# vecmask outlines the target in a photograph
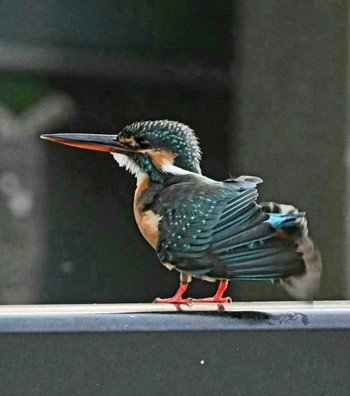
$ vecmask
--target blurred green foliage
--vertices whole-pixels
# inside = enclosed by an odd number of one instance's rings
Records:
[[[29,107],[36,102],[50,91],[50,77],[40,77],[29,73],[7,72],[2,72],[0,75],[0,103],[6,106],[12,111],[18,113]]]

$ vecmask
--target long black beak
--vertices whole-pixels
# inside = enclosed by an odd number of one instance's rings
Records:
[[[92,134],[83,134],[65,133],[60,134],[47,134],[41,135],[41,138],[66,145],[86,149],[107,152],[125,153],[125,154],[133,152],[129,147],[117,141],[116,135]]]

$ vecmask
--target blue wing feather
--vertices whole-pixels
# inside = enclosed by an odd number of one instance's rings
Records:
[[[247,177],[230,180],[226,182],[208,182],[199,176],[178,177],[179,183],[173,181],[160,192],[155,210],[162,218],[159,227],[157,252],[161,261],[171,263],[179,270],[200,276],[206,275],[214,278],[263,279],[274,279],[300,273],[304,270],[304,264],[300,257],[292,240],[279,235],[278,230],[290,227],[298,227],[298,220],[304,213],[289,215],[266,214],[256,202],[257,195],[256,184],[262,180]],[[181,198],[174,202],[175,195]]]

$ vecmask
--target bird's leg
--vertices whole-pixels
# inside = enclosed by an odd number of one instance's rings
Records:
[[[228,280],[220,280],[220,282],[217,290],[214,296],[213,297],[197,299],[194,299],[191,301],[196,302],[204,302],[223,303],[232,302],[232,301],[231,297],[223,297],[223,295],[226,290],[228,286]]]
[[[180,285],[177,291],[173,297],[167,298],[157,298],[152,302],[159,303],[163,303],[184,304],[191,304],[193,299],[189,298],[182,298],[183,293],[184,294],[188,287],[188,285],[192,278],[191,275],[186,274],[181,272],[180,277]]]

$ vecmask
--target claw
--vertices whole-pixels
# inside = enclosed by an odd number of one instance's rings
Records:
[[[153,303],[164,303],[181,304],[192,305],[194,300],[191,298],[185,298],[173,296],[174,297],[168,298],[157,298],[153,300]]]
[[[203,298],[197,299],[193,299],[191,300],[195,303],[199,302],[210,303],[232,303],[232,298],[230,297],[218,297],[212,296],[214,297]]]

